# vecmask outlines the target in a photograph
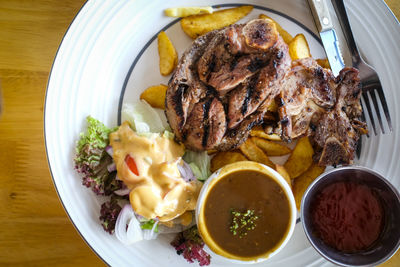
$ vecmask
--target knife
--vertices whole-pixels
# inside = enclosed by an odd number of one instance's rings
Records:
[[[339,75],[340,70],[344,68],[344,62],[340,50],[339,43],[332,21],[327,4],[327,0],[308,0],[309,5],[312,12],[317,29],[319,33],[332,71],[335,76]]]

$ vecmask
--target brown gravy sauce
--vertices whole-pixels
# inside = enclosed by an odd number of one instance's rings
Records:
[[[205,223],[211,237],[222,249],[231,254],[242,257],[252,257],[264,254],[269,251],[272,251],[280,245],[289,228],[290,214],[289,200],[285,193],[279,184],[271,178],[260,172],[251,170],[244,170],[231,173],[220,179],[211,189],[207,196],[204,208],[204,213]],[[256,226],[253,230],[249,230],[245,236],[234,235],[230,229],[232,222],[232,209],[241,211],[252,210],[258,218],[256,221]]]

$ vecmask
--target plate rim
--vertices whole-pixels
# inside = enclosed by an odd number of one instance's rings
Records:
[[[56,190],[57,196],[69,220],[72,224],[74,228],[78,233],[79,235],[88,246],[95,254],[96,256],[109,266],[110,265],[91,245],[80,230],[71,217],[65,204],[63,200],[60,195],[53,173],[49,158],[46,131],[46,115],[49,86],[54,67],[56,61],[58,56],[58,54],[65,39],[69,32],[71,27],[81,13],[84,8],[86,8],[90,0],[86,0],[75,15],[69,24],[59,44],[54,57],[52,63],[47,81],[44,100],[43,119],[43,133],[45,149],[45,154],[47,163],[50,173],[54,189]]]

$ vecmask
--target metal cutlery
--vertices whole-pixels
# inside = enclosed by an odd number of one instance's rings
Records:
[[[339,45],[339,43],[332,21],[326,1],[327,0],[308,0],[315,22],[317,29],[319,33],[332,71],[335,76],[339,75],[340,70],[344,68],[345,64],[344,64]]]
[[[389,110],[380,80],[377,73],[374,68],[369,65],[364,61],[359,52],[351,30],[351,28],[343,0],[332,0],[332,3],[336,11],[337,16],[341,25],[343,32],[352,57],[352,63],[355,68],[359,69],[362,86],[362,95],[375,135],[377,134],[374,118],[374,114],[371,107],[369,97],[371,98],[375,112],[375,114],[378,120],[380,128],[383,134],[385,133],[377,98],[378,95],[390,131],[393,131]]]
[[[392,131],[392,125],[388,106],[384,94],[382,86],[377,73],[374,68],[367,64],[363,59],[360,54],[353,36],[343,0],[331,0],[334,7],[344,35],[348,47],[351,55],[353,67],[357,68],[360,72],[360,76],[362,87],[362,98],[365,104],[374,134],[377,135],[377,131],[375,121],[375,116],[378,120],[380,128],[383,134],[385,133],[381,113],[378,102],[377,95],[379,98],[383,112],[387,121],[390,131]],[[317,28],[320,33],[321,39],[323,44],[333,73],[336,76],[344,66],[340,51],[339,44],[329,11],[326,0],[308,0],[311,9],[314,17]],[[363,118],[365,121],[365,113],[363,112]],[[370,105],[372,101],[373,107]]]

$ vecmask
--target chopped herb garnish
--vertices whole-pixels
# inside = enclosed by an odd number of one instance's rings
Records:
[[[242,238],[247,235],[247,232],[255,229],[256,225],[256,221],[258,220],[258,216],[256,215],[255,214],[254,210],[247,210],[243,212],[236,211],[232,209],[231,208],[232,222],[230,228],[231,233],[235,236],[239,236],[239,238]]]
[[[152,219],[151,219],[147,221],[146,221],[141,224],[141,228],[144,229],[152,230],[155,223],[156,222]],[[155,229],[154,230],[157,234],[158,232],[158,225],[156,225]]]

